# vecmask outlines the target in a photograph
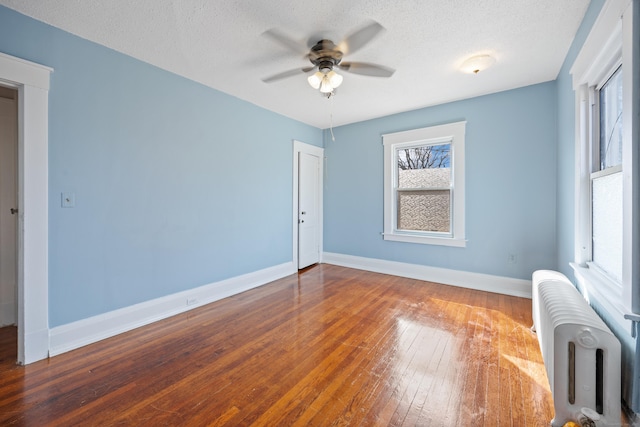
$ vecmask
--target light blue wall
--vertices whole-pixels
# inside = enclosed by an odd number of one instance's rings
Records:
[[[604,0],[592,0],[590,5],[576,36],[557,79],[558,131],[557,140],[558,175],[557,226],[558,268],[569,278],[575,282],[574,275],[569,263],[574,261],[575,193],[575,94],[573,90],[570,69],[597,17],[604,4]],[[592,297],[591,304],[614,332],[622,343],[623,398],[635,413],[640,412],[640,406],[635,402],[639,400],[632,397],[633,389],[638,387],[638,380],[633,377],[633,365],[635,357],[635,341],[630,335],[630,322],[629,329],[623,329],[602,306],[598,300]]]
[[[544,268],[555,268],[557,260],[555,236],[556,184],[556,86],[554,81],[518,89],[408,112],[346,126],[334,128],[335,142],[325,133],[325,149],[328,165],[325,181],[325,251],[330,252],[530,280],[533,270]],[[466,248],[447,247],[384,241],[381,235],[383,228],[383,157],[382,134],[452,122],[466,120],[466,227],[468,243]],[[515,253],[517,264],[508,263],[508,253]]]
[[[322,131],[276,114],[87,41],[0,7],[0,52],[53,67],[50,96],[49,169],[49,246],[50,328],[162,296],[290,261],[292,257],[292,139],[322,146]],[[75,192],[76,208],[61,209],[61,192]]]

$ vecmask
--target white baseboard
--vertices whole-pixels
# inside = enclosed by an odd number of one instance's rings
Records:
[[[409,278],[478,290],[526,298],[531,298],[531,280],[527,280],[441,268],[391,261],[325,252],[323,256],[323,263],[331,264],[374,272]]]
[[[296,272],[292,261],[283,264],[202,286],[113,311],[50,329],[49,335],[49,355],[54,356],[113,336],[230,296],[258,287]]]

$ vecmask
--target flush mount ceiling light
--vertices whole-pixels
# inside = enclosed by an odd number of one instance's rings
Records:
[[[471,57],[464,61],[460,68],[463,72],[471,74],[476,74],[488,68],[495,63],[495,59],[489,55],[477,55],[472,57]]]

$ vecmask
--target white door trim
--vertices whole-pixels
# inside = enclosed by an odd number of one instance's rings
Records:
[[[4,84],[18,89],[18,193],[18,228],[18,362],[25,365],[48,357],[49,347],[48,308],[48,96],[51,68],[0,53],[0,81]]]
[[[0,188],[0,243],[0,327],[11,325],[17,325],[17,235],[18,227],[17,214],[13,214],[10,210],[18,207],[17,192],[18,131],[17,104],[17,91],[12,91],[7,98],[0,96],[0,139],[7,138],[0,141]]]
[[[323,246],[323,182],[324,160],[324,149],[320,147],[315,146],[295,140],[293,142],[293,199],[292,209],[293,214],[292,218],[293,228],[293,254],[292,256],[294,268],[298,270],[298,208],[299,198],[298,194],[299,186],[298,168],[299,160],[299,153],[305,153],[317,156],[320,160],[319,166],[318,193],[319,197],[318,210],[318,238],[320,262],[322,262]]]

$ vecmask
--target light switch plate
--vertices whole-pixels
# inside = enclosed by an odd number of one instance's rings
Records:
[[[61,193],[61,206],[64,208],[71,208],[75,207],[75,194],[72,192],[65,192]]]

